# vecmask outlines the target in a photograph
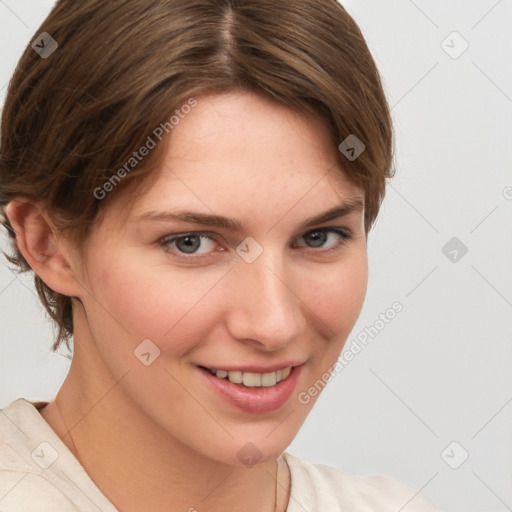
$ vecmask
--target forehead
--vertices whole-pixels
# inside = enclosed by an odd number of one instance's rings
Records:
[[[322,120],[308,113],[300,113],[268,99],[251,93],[232,92],[227,94],[198,97],[197,105],[172,131],[168,150],[167,161],[176,161],[180,159],[190,159],[218,161],[228,164],[232,162],[245,167],[252,164],[260,165],[270,158],[274,164],[279,158],[296,160],[307,155],[309,161],[313,158],[331,160],[335,149],[330,141],[328,130]]]
[[[273,209],[282,212],[308,204],[317,209],[338,204],[345,199],[364,198],[363,191],[351,181],[339,164],[336,146],[332,143],[328,128],[322,120],[311,115],[297,112],[265,98],[250,93],[230,93],[198,97],[196,107],[181,118],[171,131],[161,167],[151,178],[146,191],[130,205],[129,220],[133,219],[146,210],[182,208],[201,210],[205,212],[245,216]]]
[[[344,176],[337,157],[337,149],[332,142],[326,123],[312,115],[299,113],[268,99],[250,93],[231,93],[199,97],[197,106],[172,129],[159,183],[188,178],[198,184],[208,182],[212,184],[221,182],[225,185],[242,185],[244,181],[251,180],[253,185],[273,181],[283,183],[292,178],[302,175],[304,180],[319,179],[335,166],[339,169],[338,176]],[[332,179],[336,173],[330,173]]]

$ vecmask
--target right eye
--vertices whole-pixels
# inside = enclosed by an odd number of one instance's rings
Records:
[[[189,233],[167,236],[160,240],[160,244],[164,247],[165,251],[177,252],[178,256],[185,255],[193,255],[191,256],[197,255],[201,256],[210,253],[212,248],[214,248],[215,244],[212,238],[207,233],[196,233]],[[202,252],[197,252],[202,246],[206,249]]]

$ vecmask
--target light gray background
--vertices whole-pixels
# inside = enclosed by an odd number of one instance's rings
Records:
[[[380,69],[392,108],[397,138],[397,176],[391,184],[378,221],[370,237],[370,281],[366,303],[347,345],[397,300],[405,307],[327,386],[289,451],[313,462],[341,467],[351,472],[382,474],[401,480],[422,493],[447,512],[512,511],[512,343],[512,199],[512,1],[500,0],[421,0],[347,0],[342,2],[361,28]],[[0,271],[0,408],[19,397],[42,400],[53,398],[65,377],[70,360],[49,350],[54,335],[28,277],[15,277],[2,260]],[[23,50],[53,5],[51,0],[0,0],[0,98],[4,97],[7,83]],[[440,45],[455,30],[469,43],[469,48],[457,58],[450,57]],[[456,236],[469,250],[454,263],[441,252],[444,245]],[[451,35],[446,42],[452,53],[460,50],[462,41]],[[457,469],[452,469],[463,454],[465,449],[470,457]],[[459,443],[442,458],[441,454],[452,441]],[[6,237],[2,232],[1,247],[6,248]]]

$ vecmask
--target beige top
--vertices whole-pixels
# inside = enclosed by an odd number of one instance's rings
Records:
[[[0,411],[0,512],[18,512],[36,510],[40,512],[118,512],[114,506],[98,488],[77,460],[37,410],[47,402],[31,402],[21,397]],[[406,512],[439,512],[423,497],[410,488],[390,478],[379,476],[354,475],[339,469],[321,464],[313,464],[285,452],[281,456],[289,466],[291,477],[291,489],[287,512],[397,512],[407,504]]]

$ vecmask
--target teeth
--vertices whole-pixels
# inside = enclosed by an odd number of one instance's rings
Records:
[[[219,378],[227,378],[231,383],[242,384],[247,387],[270,387],[280,382],[288,377],[292,368],[289,367],[284,369],[273,372],[262,374],[249,372],[233,371],[219,370],[209,369],[211,373]]]
[[[228,380],[229,380],[234,383],[241,384],[243,381],[243,373],[239,371],[229,371],[227,376]]]
[[[277,382],[277,372],[270,372],[272,373],[263,374],[261,377],[261,386],[266,387],[272,386],[276,384]]]
[[[243,373],[242,380],[243,384],[248,387],[261,387],[262,374],[261,376],[261,374],[246,372],[247,373]],[[229,379],[229,374],[228,377]]]

